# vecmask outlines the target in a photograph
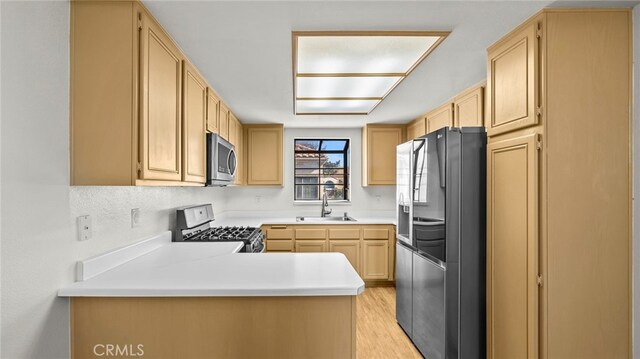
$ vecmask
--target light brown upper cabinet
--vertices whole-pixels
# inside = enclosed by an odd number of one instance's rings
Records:
[[[236,147],[236,151],[237,151],[238,143],[238,130],[239,122],[232,112],[229,111],[228,124],[228,128],[227,130],[228,134],[227,139],[230,143]]]
[[[213,133],[218,133],[219,123],[219,112],[220,100],[212,89],[208,87],[207,94],[208,92],[207,109],[207,131]]]
[[[182,182],[183,157],[182,136],[182,87],[183,76],[182,63],[185,58],[176,45],[141,4],[134,2],[97,2],[73,1],[71,5],[71,107],[70,116],[71,138],[71,185],[199,185]]]
[[[229,109],[224,102],[220,101],[219,104],[218,127],[218,134],[223,138],[227,140],[229,139]]]
[[[245,185],[246,169],[245,143],[244,134],[244,127],[240,121],[238,121],[237,126],[237,144],[235,148],[237,160],[237,167],[235,179],[235,185]]]
[[[142,11],[142,27],[140,39],[141,53],[141,86],[143,94],[141,101],[141,136],[140,157],[141,169],[140,178],[144,180],[167,180],[182,181],[181,171],[182,161],[181,131],[182,75],[181,67],[184,56],[162,29],[159,24]]]
[[[631,150],[630,143],[632,64],[631,9],[544,9],[488,49],[487,115],[485,120],[489,135],[487,149],[487,340],[488,358],[631,358],[631,222]]]
[[[426,116],[426,129],[427,133],[430,133],[444,127],[452,127],[454,122],[453,117],[454,112],[452,103],[449,102],[429,112]]]
[[[467,90],[456,96],[454,100],[454,126],[456,127],[479,126],[480,127],[484,126],[484,99],[483,97],[484,89],[481,85]]]
[[[247,161],[246,166],[246,185],[283,185],[283,126],[279,124],[275,125],[246,125],[246,147],[247,151],[246,156]]]
[[[426,134],[426,119],[423,117],[413,121],[407,125],[406,132],[406,139],[409,140],[417,138],[422,136]]]
[[[235,150],[236,154],[236,172],[235,177],[234,184],[239,185],[244,184],[244,166],[245,168],[243,141],[243,127],[241,123],[231,111],[229,111],[228,129],[229,137],[228,139],[230,143],[234,145]]]
[[[394,125],[366,125],[362,131],[362,186],[377,185],[395,185],[396,181],[396,147],[403,142],[403,127]]]
[[[183,175],[182,180],[187,182],[206,183],[206,137],[207,115],[207,106],[208,96],[206,83],[202,77],[192,65],[188,61],[184,61],[183,70],[183,98],[184,102],[183,109],[183,126],[182,130],[183,136]]]
[[[531,22],[514,33],[496,43],[488,49],[488,60],[487,97],[488,117],[486,121],[487,134],[491,136],[531,126],[537,124],[541,109],[539,102],[539,69],[540,65],[538,36],[542,31],[538,22]]]

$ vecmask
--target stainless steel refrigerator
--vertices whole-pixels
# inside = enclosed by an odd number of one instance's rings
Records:
[[[429,359],[446,358],[481,358],[486,356],[485,302],[486,148],[486,132],[482,127],[444,128],[397,146],[397,184],[396,317],[397,321],[423,355]]]

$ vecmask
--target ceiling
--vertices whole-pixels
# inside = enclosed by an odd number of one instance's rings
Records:
[[[255,1],[147,1],[143,2],[171,35],[241,121],[245,123],[283,123],[286,127],[341,128],[360,127],[366,123],[405,123],[446,101],[465,88],[483,81],[486,76],[486,48],[502,36],[540,9],[548,6],[598,4],[594,2],[510,1],[349,1]],[[416,30],[451,31],[450,35],[369,115],[293,115],[291,32],[306,30]],[[618,1],[607,5],[628,5],[632,2]]]

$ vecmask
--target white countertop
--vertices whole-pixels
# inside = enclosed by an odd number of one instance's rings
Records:
[[[235,253],[242,247],[242,242],[212,242],[208,243],[168,243],[84,281],[76,282],[60,290],[58,295],[64,297],[80,297],[84,296],[117,297],[251,296],[333,296],[358,295],[364,291],[364,283],[345,256],[340,253]]]
[[[349,225],[390,224],[396,224],[396,218],[395,213],[390,213],[387,211],[358,213],[356,212],[347,214],[357,221],[296,221],[296,216],[304,216],[311,217],[319,215],[307,211],[301,212],[282,211],[266,212],[256,212],[236,211],[234,212],[224,212],[216,216],[211,226],[249,226],[258,227],[269,224],[305,225]],[[334,210],[333,216],[340,216],[344,213]]]

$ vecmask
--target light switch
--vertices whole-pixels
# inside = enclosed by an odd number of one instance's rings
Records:
[[[90,239],[92,236],[92,229],[91,218],[88,214],[83,216],[79,216],[77,219],[78,233],[78,237],[80,241],[84,241]]]

